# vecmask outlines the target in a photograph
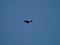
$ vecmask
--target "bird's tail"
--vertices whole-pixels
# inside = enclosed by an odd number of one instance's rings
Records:
[[[32,22],[32,21],[33,20],[29,21]]]

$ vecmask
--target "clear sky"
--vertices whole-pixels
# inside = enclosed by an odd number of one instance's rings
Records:
[[[0,25],[1,23],[0,34],[1,34],[0,39],[0,45],[60,45],[60,0],[2,0],[1,2],[0,0],[1,4],[0,2],[1,5],[0,10],[1,8],[0,18],[1,16],[0,21],[1,19]],[[25,24],[24,21],[24,20],[33,20],[33,22],[29,24]]]

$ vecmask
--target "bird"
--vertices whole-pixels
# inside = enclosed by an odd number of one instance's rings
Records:
[[[30,20],[24,20],[25,23],[30,24],[28,23],[32,22],[32,20],[28,21]]]

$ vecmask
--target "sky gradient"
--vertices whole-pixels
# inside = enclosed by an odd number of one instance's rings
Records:
[[[1,34],[0,41],[0,45],[60,45],[60,0],[2,0],[0,1],[1,3],[1,8],[0,6],[1,11],[0,16],[1,19],[0,20],[1,20],[0,25],[1,26],[0,29],[0,36]],[[24,21],[25,20],[33,20],[33,22],[29,24],[25,24]]]

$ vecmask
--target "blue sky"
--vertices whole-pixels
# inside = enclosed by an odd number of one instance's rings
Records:
[[[1,8],[0,6],[1,10],[1,16],[0,14],[1,20],[1,32],[0,30],[1,35],[0,40],[1,38],[0,42],[1,41],[0,45],[60,45],[60,27],[59,29],[60,25],[60,22],[59,24],[60,20],[59,21],[60,17],[60,1],[58,0],[4,0],[2,1],[1,2]],[[33,20],[33,22],[29,24],[25,24],[24,21],[25,20],[27,19],[28,20]]]

